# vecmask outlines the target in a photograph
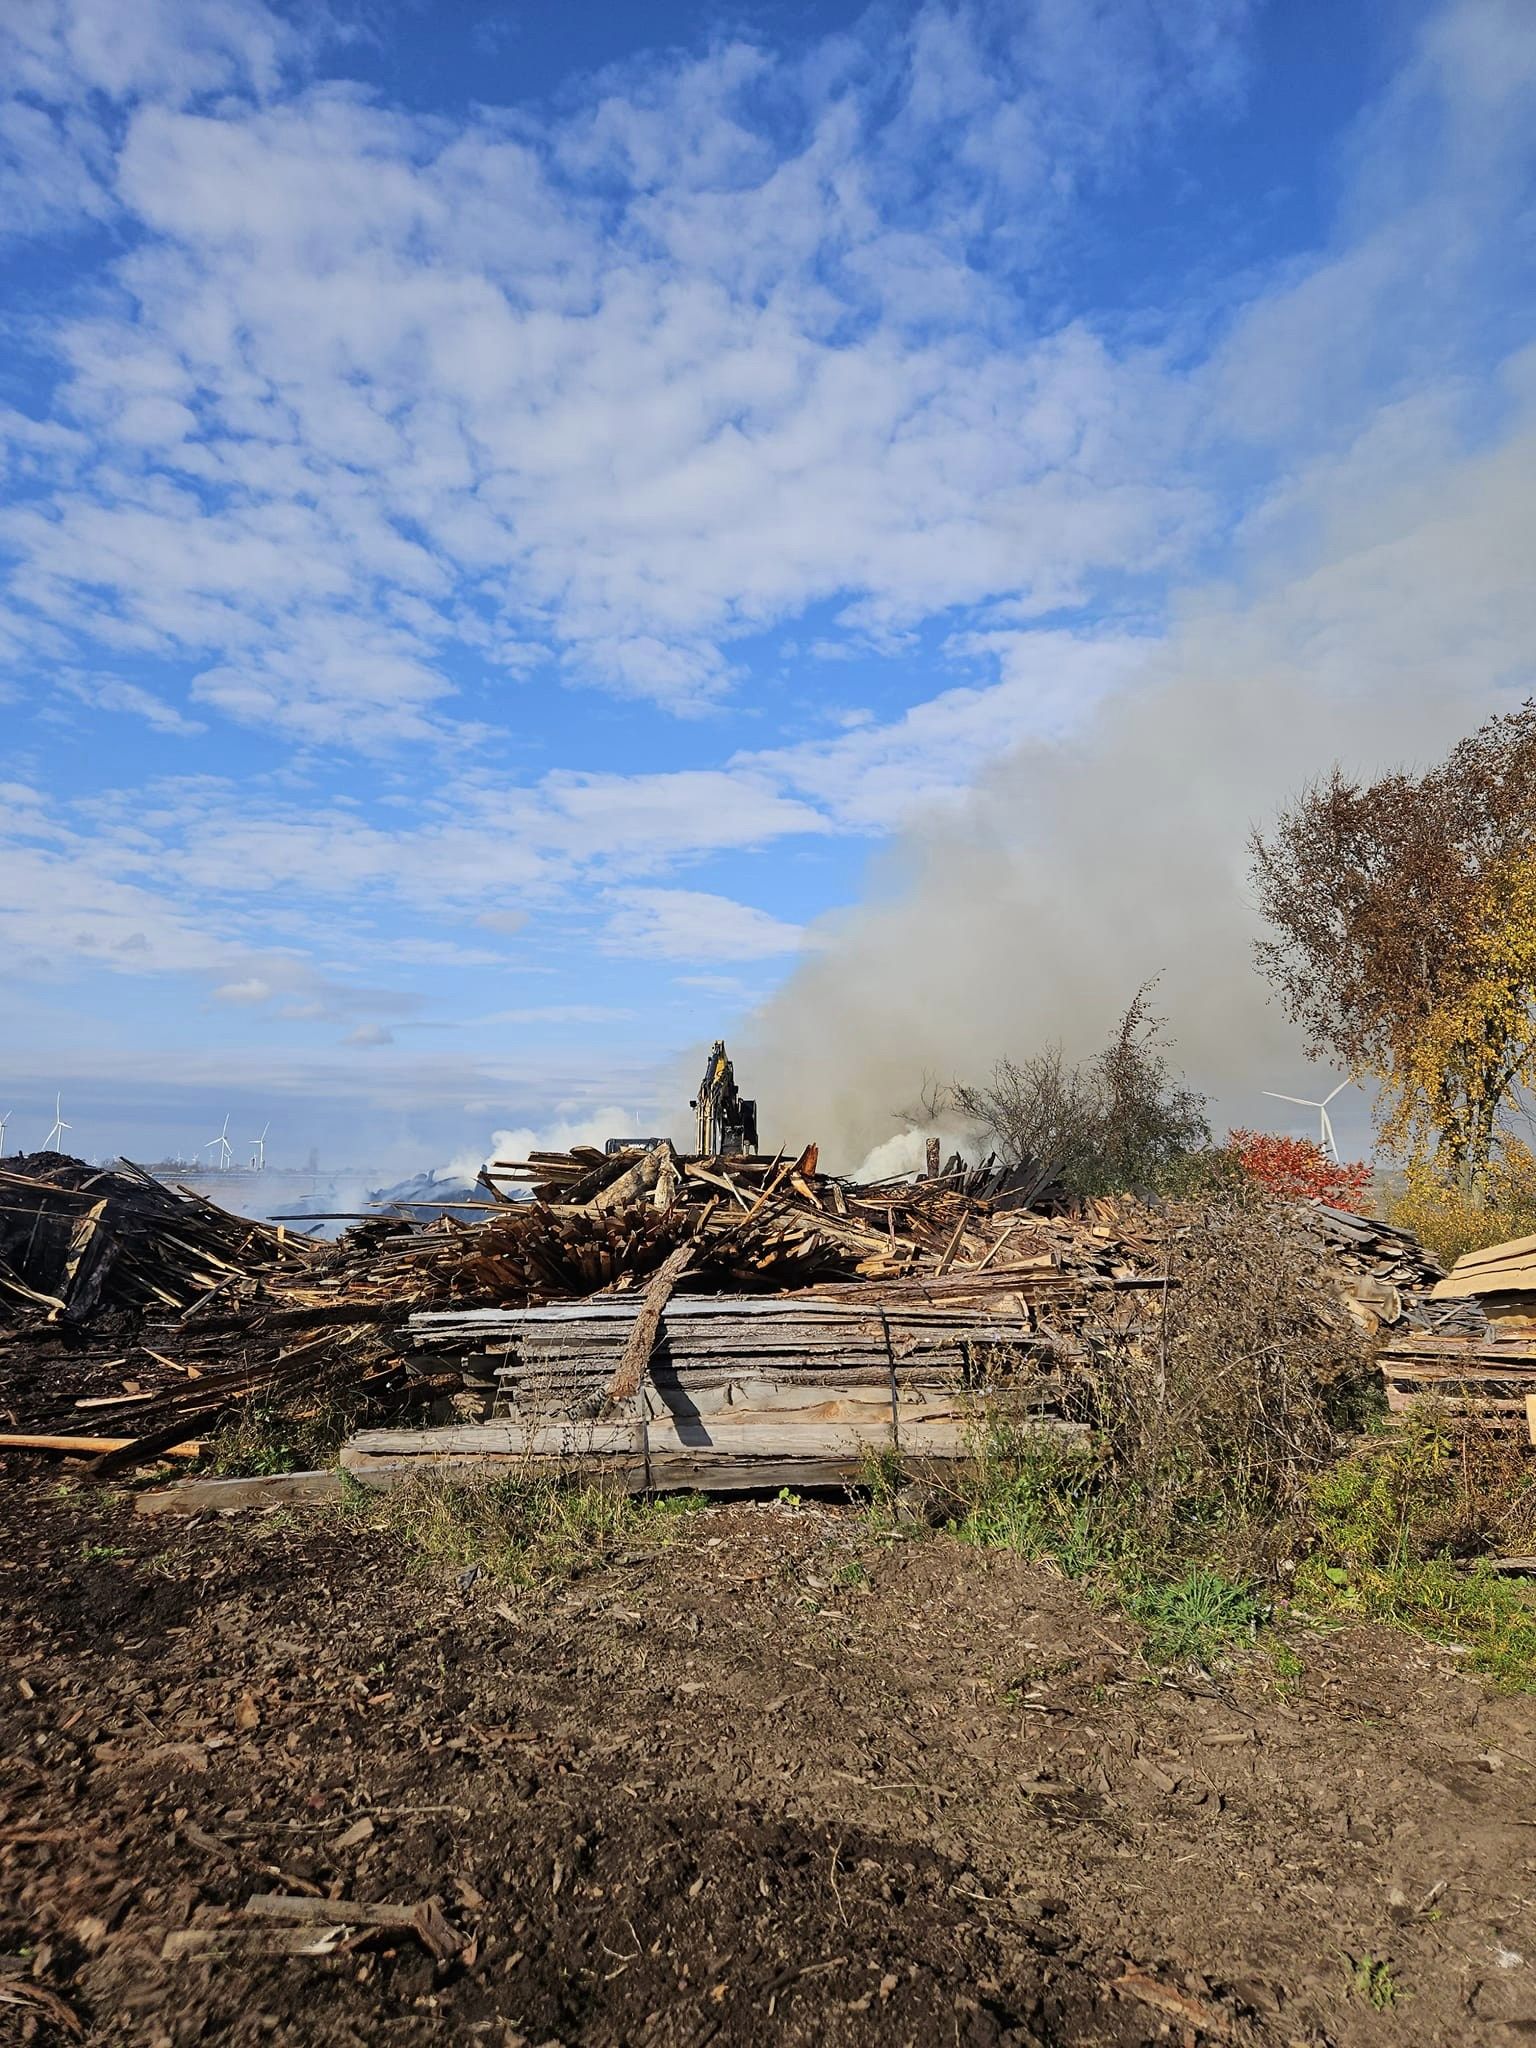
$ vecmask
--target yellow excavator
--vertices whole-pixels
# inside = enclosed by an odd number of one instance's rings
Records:
[[[758,1149],[757,1103],[738,1094],[732,1063],[722,1040],[714,1041],[698,1094],[691,1104],[697,1113],[697,1153],[702,1156],[754,1154]]]

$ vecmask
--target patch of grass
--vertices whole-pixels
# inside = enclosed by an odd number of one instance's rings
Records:
[[[1428,1412],[1319,1474],[1310,1487],[1313,1547],[1296,1572],[1296,1597],[1321,1615],[1380,1621],[1471,1652],[1469,1663],[1507,1691],[1536,1691],[1536,1603],[1519,1582],[1493,1571],[1478,1551],[1501,1538],[1528,1540],[1535,1499],[1525,1460],[1451,1429],[1445,1419]]]
[[[866,1515],[872,1526],[884,1532],[895,1519],[898,1495],[905,1476],[900,1452],[893,1447],[865,1447],[861,1459],[860,1487],[868,1497]]]
[[[347,1400],[309,1397],[299,1409],[273,1408],[252,1401],[211,1442],[205,1465],[207,1472],[220,1477],[255,1477],[321,1469],[334,1464],[341,1445],[353,1431],[356,1409]]]
[[[1294,1694],[1305,1674],[1304,1662],[1291,1645],[1278,1636],[1271,1636],[1266,1645],[1274,1675],[1275,1688],[1284,1697]]]
[[[1199,1511],[1179,1530],[1160,1513],[1148,1515],[1140,1497],[1097,1452],[1043,1432],[992,1427],[983,1439],[975,1466],[959,1483],[960,1512],[949,1526],[960,1540],[983,1548],[1002,1547],[1034,1560],[1049,1560],[1068,1577],[1085,1582],[1099,1597],[1115,1601],[1144,1627],[1146,1660],[1156,1666],[1192,1664],[1208,1666],[1254,1641],[1266,1609],[1253,1584],[1200,1554],[1211,1542],[1212,1515]]]
[[[509,1475],[466,1480],[423,1474],[384,1494],[369,1496],[369,1513],[427,1558],[460,1570],[476,1565],[495,1578],[524,1586],[568,1578],[604,1561],[620,1546],[663,1541],[679,1519],[705,1506],[700,1495],[681,1495],[643,1501],[608,1485],[563,1485],[553,1478]]]
[[[1176,1579],[1161,1583],[1154,1581],[1126,1591],[1124,1605],[1145,1630],[1145,1653],[1150,1663],[1162,1666],[1193,1664],[1208,1668],[1238,1649],[1252,1646],[1267,1610],[1253,1589],[1203,1564],[1194,1564]]]
[[[84,1541],[80,1547],[80,1555],[83,1562],[117,1560],[129,1555],[128,1549],[124,1546],[88,1541]]]
[[[1395,2006],[1401,1995],[1401,1988],[1397,1982],[1391,1964],[1386,1960],[1367,1953],[1351,1960],[1351,1988],[1355,1995],[1377,2011],[1386,2011]]]

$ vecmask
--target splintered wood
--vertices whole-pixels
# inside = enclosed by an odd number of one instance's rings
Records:
[[[1034,1169],[949,1161],[941,1173],[862,1184],[822,1172],[815,1147],[772,1155],[686,1157],[665,1142],[608,1153],[587,1148],[492,1163],[482,1177],[492,1198],[474,1218],[372,1218],[329,1245],[230,1215],[123,1162],[106,1172],[51,1154],[0,1167],[0,1421],[21,1433],[81,1441],[81,1408],[107,1411],[114,1432],[91,1445],[99,1475],[203,1444],[255,1412],[312,1420],[341,1409],[387,1429],[388,1451],[364,1435],[353,1448],[358,1471],[396,1470],[428,1455],[551,1458],[598,1457],[647,1482],[713,1483],[729,1459],[752,1471],[849,1472],[876,1446],[955,1457],[984,1407],[1064,1429],[1081,1426],[1080,1369],[1095,1345],[1157,1330],[1168,1300],[1166,1245],[1178,1218],[1129,1198],[1070,1203]],[[1315,1203],[1290,1211],[1296,1229],[1318,1238],[1352,1314],[1387,1335],[1394,1410],[1428,1385],[1472,1387],[1488,1413],[1524,1412],[1514,1353],[1480,1354],[1490,1329],[1469,1287],[1429,1294],[1442,1271],[1405,1232]],[[1508,1291],[1529,1246],[1482,1264]],[[473,1450],[464,1432],[489,1411],[499,1435]],[[455,1425],[452,1439],[396,1426],[426,1416]],[[718,1430],[749,1431],[728,1454]]]

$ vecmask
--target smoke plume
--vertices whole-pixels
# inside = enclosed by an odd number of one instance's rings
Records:
[[[819,947],[759,1016],[741,1062],[768,1110],[773,1140],[816,1134],[832,1163],[850,1166],[897,1133],[925,1078],[982,1077],[995,1059],[1059,1041],[1073,1058],[1096,1051],[1140,984],[1154,976],[1181,1069],[1212,1098],[1213,1121],[1314,1129],[1309,1113],[1263,1100],[1264,1087],[1306,1096],[1326,1091],[1254,970],[1246,843],[1251,829],[1336,759],[1364,774],[1428,758],[1469,727],[1536,689],[1536,589],[1529,537],[1536,532],[1536,351],[1504,364],[1505,429],[1495,441],[1457,439],[1454,401],[1442,393],[1401,411],[1289,491],[1284,539],[1250,548],[1245,588],[1191,596],[1167,636],[1147,645],[1137,681],[1097,707],[1071,741],[1023,745],[996,765],[959,809],[910,824],[880,868],[867,902],[825,923]],[[1365,1097],[1342,1097],[1341,1139],[1366,1146]]]

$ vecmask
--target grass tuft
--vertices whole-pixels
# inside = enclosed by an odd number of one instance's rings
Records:
[[[567,1579],[606,1561],[618,1547],[664,1541],[680,1518],[706,1505],[698,1494],[643,1500],[603,1484],[565,1485],[550,1477],[493,1475],[480,1479],[447,1478],[425,1472],[353,1509],[389,1528],[424,1557],[460,1570],[476,1565],[495,1579],[525,1586]]]
[[[1401,1995],[1401,1988],[1397,1982],[1391,1964],[1385,1959],[1367,1953],[1351,1960],[1351,1987],[1355,1995],[1377,2011],[1385,2011],[1395,2007]]]
[[[356,1426],[357,1410],[349,1399],[311,1394],[300,1407],[286,1408],[248,1400],[236,1418],[212,1440],[204,1469],[218,1477],[255,1477],[321,1469],[334,1464],[341,1446]]]
[[[1252,1587],[1236,1582],[1208,1566],[1196,1564],[1174,1580],[1126,1589],[1125,1604],[1129,1613],[1144,1626],[1144,1654],[1153,1665],[1213,1667],[1236,1650],[1253,1646],[1267,1609]]]

